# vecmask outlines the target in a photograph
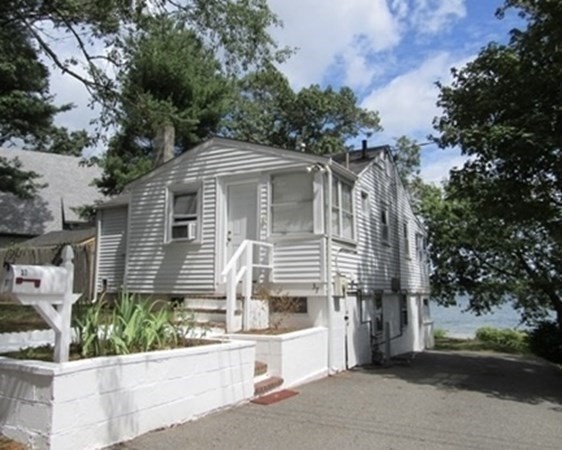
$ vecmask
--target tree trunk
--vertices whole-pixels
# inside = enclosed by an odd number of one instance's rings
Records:
[[[154,138],[154,162],[153,167],[157,167],[168,161],[174,157],[175,129],[173,125],[169,123],[166,123],[159,127]]]

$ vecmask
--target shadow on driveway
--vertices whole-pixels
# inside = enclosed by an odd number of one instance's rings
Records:
[[[558,405],[554,409],[562,412],[562,371],[553,365],[537,358],[494,353],[468,352],[429,351],[417,355],[410,365],[393,365],[384,368],[364,367],[357,370],[390,378],[398,378],[410,383],[433,386],[447,390],[456,390],[475,391],[496,398],[534,404],[547,401]]]

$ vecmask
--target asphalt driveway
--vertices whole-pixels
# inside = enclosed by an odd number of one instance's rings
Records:
[[[348,372],[300,387],[299,395],[268,406],[249,404],[212,415],[184,425],[149,434],[113,448],[134,450],[149,449],[258,449],[262,450],[277,449],[433,449],[562,449],[562,371],[535,359],[493,354],[465,352],[428,352],[417,356],[410,366],[395,366],[383,369],[361,369]]]

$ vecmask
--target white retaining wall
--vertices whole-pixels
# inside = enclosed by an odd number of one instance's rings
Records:
[[[0,432],[8,437],[28,444],[31,448],[60,450],[99,448],[130,439],[152,430],[187,421],[215,410],[250,399],[253,395],[255,344],[251,342],[231,342],[219,344],[122,356],[97,358],[59,364],[33,361],[22,361],[0,358]]]
[[[290,387],[328,376],[328,329],[321,326],[279,335],[266,335],[240,334],[230,335],[232,339],[251,341],[256,342],[256,360],[268,363],[268,374],[282,377],[284,381],[282,388]]]

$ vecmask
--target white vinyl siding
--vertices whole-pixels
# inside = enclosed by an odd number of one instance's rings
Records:
[[[127,224],[127,206],[103,209],[99,211],[101,226],[99,232],[98,254],[99,261],[97,279],[97,285],[98,293],[102,293],[105,287],[109,293],[115,293],[123,286],[126,256]]]
[[[216,247],[222,243],[217,240],[217,230],[220,226],[217,215],[220,207],[219,177],[260,177],[263,173],[281,171],[301,171],[305,169],[306,163],[285,159],[275,155],[225,146],[208,148],[191,158],[180,157],[169,162],[150,178],[133,188],[131,202],[127,286],[131,292],[179,294],[190,292],[216,292],[216,271],[220,270],[217,256],[221,253]],[[198,184],[200,188],[200,226],[197,243],[181,242],[171,242],[165,245],[167,198],[168,186]],[[313,267],[290,268],[290,263],[284,263],[278,274],[288,279],[301,273],[301,278],[312,277],[318,281],[319,254],[314,258],[305,260]],[[259,237],[267,236],[268,225],[267,183],[260,183]],[[299,244],[294,244],[294,251],[299,256]],[[293,244],[286,243],[287,250]],[[312,251],[311,246],[304,251]]]
[[[403,253],[403,245],[399,241],[403,236],[402,222],[408,222],[408,235],[418,233],[421,237],[425,232],[413,214],[407,194],[402,186],[386,174],[384,167],[374,165],[362,172],[355,186],[355,205],[360,209],[365,203],[365,192],[369,200],[369,211],[356,215],[357,247],[346,246],[342,243],[334,242],[333,249],[333,275],[340,273],[346,275],[363,293],[378,292],[391,293],[391,278],[400,278],[401,289],[413,292],[429,292],[427,272],[423,263],[416,258],[405,259]],[[388,235],[388,239],[382,238]]]

